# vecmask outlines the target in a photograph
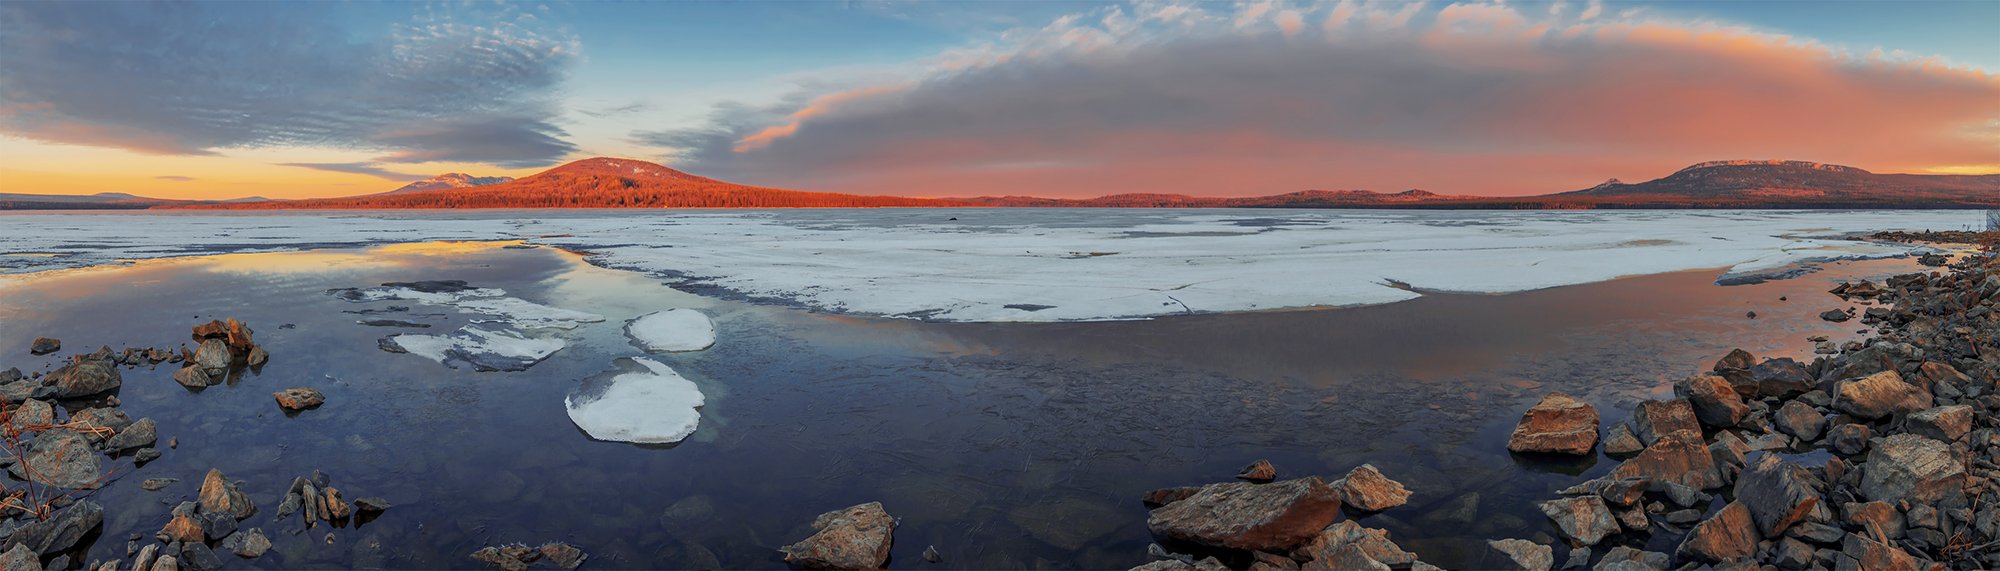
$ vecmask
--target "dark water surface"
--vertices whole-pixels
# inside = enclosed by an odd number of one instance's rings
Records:
[[[1151,488],[1225,481],[1253,459],[1270,458],[1285,478],[1315,474],[1331,479],[1366,461],[1415,491],[1409,505],[1362,519],[1430,562],[1450,568],[1478,567],[1484,538],[1553,536],[1533,502],[1611,467],[1608,459],[1556,464],[1510,456],[1503,445],[1520,412],[1548,391],[1566,391],[1598,406],[1608,424],[1738,345],[1762,356],[1810,357],[1809,334],[1851,339],[1859,325],[1820,322],[1815,313],[1844,305],[1824,291],[1840,279],[1912,271],[1901,259],[1837,264],[1801,279],[1719,288],[1713,271],[1684,272],[1506,295],[1436,295],[1385,306],[1062,324],[960,324],[841,316],[711,299],[669,289],[642,275],[591,267],[571,253],[479,243],[211,256],[0,279],[0,366],[49,371],[65,357],[28,355],[34,336],[59,337],[69,354],[107,346],[177,347],[195,323],[232,316],[250,324],[273,358],[260,372],[195,393],[172,382],[170,367],[126,369],[120,397],[132,418],[150,417],[180,446],[141,468],[120,459],[113,483],[92,497],[107,508],[104,528],[84,559],[124,558],[128,534],[153,535],[211,467],[242,481],[261,511],[243,524],[264,528],[277,548],[254,562],[223,555],[231,568],[478,568],[466,554],[486,544],[567,540],[591,553],[590,568],[782,568],[776,547],[808,536],[814,515],[874,500],[899,518],[892,568],[1123,568],[1144,562],[1149,537],[1139,495]],[[717,319],[718,343],[705,352],[654,356],[699,384],[707,396],[699,432],[671,448],[593,441],[569,422],[562,399],[620,357],[641,356],[622,333],[624,319],[675,306],[702,309]],[[454,278],[548,305],[603,314],[608,320],[563,333],[572,344],[526,372],[475,372],[376,349],[376,339],[395,332],[446,333],[473,316],[407,302],[354,304],[328,296],[326,289]],[[296,517],[271,520],[287,484],[318,468],[349,498],[380,495],[398,505],[358,528],[303,530]],[[269,394],[295,385],[322,389],[328,404],[291,418],[279,411]],[[433,323],[430,329],[373,328],[355,322],[378,317]],[[162,492],[143,492],[137,481],[157,476],[182,479]],[[407,314],[354,315],[342,311],[408,304]],[[942,553],[941,564],[919,557],[928,545]]]

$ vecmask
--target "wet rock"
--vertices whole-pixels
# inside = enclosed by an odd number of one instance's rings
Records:
[[[1593,567],[1593,571],[1663,571],[1667,569],[1672,558],[1666,553],[1644,551],[1625,546],[1618,546],[1613,548]]]
[[[1307,570],[1347,569],[1341,565],[1342,560],[1358,562],[1363,559],[1388,567],[1405,568],[1417,561],[1416,554],[1405,551],[1388,538],[1388,531],[1366,528],[1350,519],[1328,526],[1296,551],[1294,555],[1308,561],[1300,567]],[[1340,552],[1351,550],[1362,559],[1355,559]]]
[[[27,480],[29,471],[33,472],[35,481],[58,488],[75,489],[96,488],[102,477],[99,456],[91,447],[89,438],[68,428],[54,428],[42,432],[34,441],[34,445],[24,456],[24,460],[7,467],[16,478]]]
[[[1806,519],[1820,503],[1821,495],[1811,473],[1802,467],[1771,454],[1764,454],[1746,468],[1738,479],[1734,489],[1735,500],[1748,510],[1760,534],[1765,537],[1778,537],[1793,525]]]
[[[204,513],[198,518],[202,528],[202,535],[208,540],[214,540],[221,539],[237,531],[238,527],[237,522],[233,515],[222,513]]]
[[[19,403],[34,396],[42,387],[38,381],[19,379],[0,382],[0,398],[4,398],[7,403]]]
[[[1850,456],[1857,455],[1867,450],[1871,436],[1871,431],[1866,425],[1854,424],[1842,424],[1834,426],[1829,432],[1828,439],[1830,447],[1835,451],[1841,454]]]
[[[290,411],[300,411],[317,407],[324,403],[325,399],[324,395],[316,389],[304,387],[295,387],[272,393],[281,408]]]
[[[1755,364],[1755,356],[1741,348],[1735,348],[1713,365],[1712,371],[1720,373],[1729,370],[1748,370]]]
[[[219,339],[208,339],[201,342],[195,353],[193,361],[194,365],[203,369],[213,377],[227,371],[234,358],[225,342]]]
[[[1300,568],[1300,564],[1290,557],[1266,552],[1251,552],[1253,561],[1248,569],[1252,571],[1292,571]],[[1156,547],[1159,544],[1150,544],[1149,549]]]
[[[1828,310],[1819,314],[1820,318],[1826,321],[1833,322],[1844,322],[1849,320],[1852,316],[1841,310],[1836,309],[1834,310]]]
[[[1187,498],[1201,491],[1200,487],[1187,486],[1183,487],[1162,488],[1149,491],[1142,498],[1142,503],[1150,507],[1157,507]]]
[[[1310,571],[1392,571],[1390,566],[1367,557],[1357,545],[1346,545],[1322,557],[1309,562],[1300,568]]]
[[[1591,495],[1541,502],[1538,508],[1555,523],[1564,536],[1582,546],[1596,545],[1606,537],[1618,533],[1622,527],[1599,496]]]
[[[1616,456],[1635,454],[1643,450],[1644,445],[1632,432],[1627,423],[1615,423],[1608,428],[1603,438],[1603,449],[1608,454]]]
[[[1933,404],[1932,396],[1929,392],[1904,382],[1898,373],[1890,369],[1858,379],[1838,382],[1835,386],[1833,408],[1861,419],[1874,420],[1897,413],[1912,413],[1931,408]]]
[[[20,545],[16,545],[0,554],[0,571],[44,571],[39,555]]]
[[[1891,540],[1899,539],[1904,536],[1905,522],[1903,517],[1891,503],[1881,501],[1851,502],[1842,506],[1842,518],[1846,524],[1871,535],[1878,534],[1882,537]]]
[[[183,544],[178,556],[180,565],[192,571],[213,571],[221,568],[222,563],[219,557],[205,543],[197,542]]]
[[[1698,440],[1701,434],[1701,428],[1695,416],[1692,405],[1681,399],[1643,401],[1636,406],[1633,421],[1635,432],[1639,440],[1649,446],[1657,442],[1669,434],[1680,432],[1691,433]]]
[[[1912,414],[1907,418],[1906,431],[1949,443],[1958,440],[1972,430],[1974,408],[1966,405],[1952,405],[1933,408]]]
[[[0,546],[5,548],[24,547],[36,553],[54,553],[68,550],[78,545],[82,539],[102,526],[104,512],[101,506],[89,500],[78,500],[74,504],[51,515],[49,519],[25,524],[8,536]]]
[[[1740,502],[1731,502],[1713,516],[1692,528],[1677,549],[1679,557],[1700,562],[1717,563],[1747,558],[1756,554],[1759,537],[1747,506]]]
[[[167,524],[156,534],[157,538],[166,543],[187,542],[198,542],[203,540],[205,533],[202,520],[193,507],[187,507],[183,507],[175,509]]]
[[[1826,423],[1825,416],[1809,406],[1797,400],[1787,402],[1777,410],[1772,419],[1776,429],[1806,442],[1817,440]]]
[[[927,561],[933,563],[938,563],[942,561],[941,555],[934,546],[928,546],[921,556]],[[1150,544],[1149,548],[1159,547],[1157,544]],[[1293,565],[1295,568],[1296,564],[1294,561]],[[1286,561],[1290,561],[1288,558]]]
[[[30,352],[34,355],[44,355],[56,352],[61,349],[61,342],[59,339],[43,337],[38,337],[31,342]]]
[[[151,478],[145,480],[141,483],[141,487],[148,491],[157,491],[180,481],[175,478]]]
[[[44,385],[50,387],[48,396],[52,398],[78,398],[99,394],[118,388],[122,383],[122,378],[114,363],[109,360],[84,359],[71,363],[48,374],[43,380]]]
[[[173,380],[187,388],[194,389],[201,389],[212,385],[215,381],[207,372],[198,366],[188,365],[176,371],[172,376]]]
[[[1412,494],[1403,485],[1386,477],[1376,468],[1369,463],[1353,469],[1344,477],[1332,483],[1332,487],[1337,491],[1344,505],[1361,511],[1372,512],[1404,505]]]
[[[587,555],[580,549],[570,544],[559,542],[552,542],[544,544],[537,549],[541,556],[542,561],[566,570],[573,570],[577,568],[587,559]]]
[[[1317,476],[1263,484],[1241,483],[1214,484],[1189,497],[1154,510],[1148,519],[1148,527],[1155,535],[1213,547],[1280,552],[1287,551],[1316,536],[1337,516],[1341,501],[1337,492]]]
[[[231,535],[220,543],[221,547],[238,556],[247,559],[254,559],[260,557],[270,550],[273,545],[259,528],[252,528],[248,530]]]
[[[1803,570],[1811,566],[1814,556],[1814,548],[1802,541],[1788,537],[1779,539],[1771,559],[1771,563],[1784,570]]]
[[[1884,544],[1857,534],[1851,534],[1843,539],[1841,553],[1856,560],[1859,570],[1880,570],[1884,571],[1921,569],[1926,566],[1921,565],[1916,558],[1899,548]]]
[[[1268,482],[1277,478],[1277,472],[1274,466],[1267,460],[1259,459],[1241,470],[1236,477],[1243,480],[1255,482]]]
[[[131,424],[106,441],[105,445],[107,449],[115,451],[151,446],[157,440],[157,427],[156,422],[149,418],[145,418]]]
[[[844,569],[880,569],[888,558],[896,522],[884,511],[880,502],[870,502],[820,515],[811,526],[818,531],[806,540],[780,548],[786,562],[813,568]]]
[[[394,505],[382,498],[370,496],[372,497],[364,497],[353,501],[354,507],[357,513],[368,515],[379,514],[385,511]]]
[[[1554,561],[1553,548],[1522,539],[1503,539],[1487,541],[1490,555],[1482,561],[1483,565],[1498,570],[1521,571],[1547,571],[1552,568]]]
[[[154,448],[150,447],[141,448],[134,452],[132,457],[135,463],[142,465],[160,457],[161,453]]]
[[[1512,433],[1507,448],[1514,452],[1583,455],[1589,453],[1596,444],[1598,416],[1594,408],[1563,393],[1550,393],[1525,413]]]
[[[54,407],[45,401],[34,399],[27,399],[12,410],[8,422],[16,432],[28,432],[32,427],[51,425],[55,422]]]
[[[202,511],[209,513],[227,513],[239,520],[248,518],[255,513],[256,508],[249,498],[240,488],[238,484],[228,481],[219,470],[211,469],[205,476],[199,492],[199,503]]]
[[[1757,386],[1757,391],[1754,396],[1761,397],[1791,398],[1814,390],[1814,380],[1803,364],[1791,358],[1768,359],[1751,369],[1750,374]]]
[[[539,551],[522,544],[511,544],[495,547],[491,546],[475,551],[470,557],[475,560],[488,563],[507,571],[525,571],[529,564],[540,557]]]
[[[1726,379],[1715,375],[1698,375],[1674,384],[1676,396],[1687,400],[1692,406],[1699,423],[1718,428],[1734,427],[1739,424],[1749,412],[1748,407]]]
[[[1710,451],[1701,444],[1700,436],[1678,431],[1665,436],[1634,457],[1613,469],[1609,477],[1615,479],[1643,478],[1654,483],[1656,487],[1669,482],[1697,489],[1709,489],[1719,487],[1723,484]]]
[[[1868,454],[1867,461],[1862,467],[1861,495],[1870,500],[1896,502],[1931,503],[1960,492],[1966,477],[1965,466],[1951,454],[1950,447],[1943,442],[1914,434],[1894,434],[1877,440]]]
[[[336,488],[329,486],[323,490],[323,506],[326,518],[330,520],[339,520],[349,516],[351,509],[349,504],[343,500],[341,492]]]
[[[145,571],[149,569],[154,557],[160,546],[157,544],[148,544],[139,549],[133,560],[132,571]]]
[[[269,353],[260,346],[252,347],[245,357],[246,365],[253,367],[261,367],[269,360]]]
[[[173,555],[162,555],[155,560],[150,571],[179,571],[180,568],[177,557]]]

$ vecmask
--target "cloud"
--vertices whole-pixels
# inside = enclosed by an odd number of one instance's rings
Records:
[[[506,4],[484,13],[472,7],[423,9],[403,20],[344,27],[335,22],[366,21],[371,14],[352,14],[341,10],[402,10],[416,5],[345,6],[326,3],[245,4],[16,2],[1,5],[0,62],[0,134],[49,142],[119,148],[153,154],[213,154],[222,149],[294,146],[318,146],[381,151],[396,162],[431,156],[511,166],[547,165],[574,149],[556,122],[555,92],[579,56],[575,39],[548,31],[532,15]],[[513,128],[495,128],[502,120],[518,122]]]
[[[407,182],[421,180],[427,177],[422,176],[389,171],[367,162],[322,163],[293,162],[295,163],[280,163],[281,166],[287,166],[334,172],[367,175],[398,182]]]
[[[162,175],[153,177],[158,180],[177,182],[188,182],[198,180],[194,177],[177,175]]]
[[[729,104],[697,128],[641,131],[635,139],[669,149],[678,165],[709,175],[774,186],[934,195],[1027,193],[1077,195],[1141,191],[1253,195],[1313,188],[1429,189],[1446,192],[1512,194],[1572,190],[1612,177],[1647,178],[1711,158],[1787,158],[1836,162],[1880,170],[1919,170],[1934,164],[1995,164],[2000,152],[2000,77],[1931,60],[1851,53],[1815,42],[1726,24],[1651,20],[1629,14],[1611,15],[1589,1],[1546,15],[1483,2],[1442,5],[1350,1],[1318,6],[1260,3],[1228,7],[1193,3],[1171,23],[1123,15],[1123,6],[1009,34],[1004,42],[946,53],[901,81],[798,93],[772,105]]]
[[[598,109],[579,109],[578,112],[591,117],[602,118],[641,113],[653,110],[656,106],[644,101],[635,101],[626,104]]]

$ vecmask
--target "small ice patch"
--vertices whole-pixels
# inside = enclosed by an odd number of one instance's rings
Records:
[[[565,405],[571,420],[593,438],[601,440],[654,444],[677,443],[697,430],[700,418],[699,408],[706,400],[697,386],[667,366],[645,358],[622,358],[616,361],[619,370],[600,382],[607,383],[593,395],[585,396],[574,394],[565,398]],[[579,393],[591,393],[599,379],[589,379]]]
[[[566,341],[554,338],[531,338],[510,330],[493,330],[475,326],[465,326],[451,333],[441,335],[399,334],[383,338],[379,343],[384,350],[405,352],[425,357],[455,369],[460,362],[472,364],[479,371],[523,371],[566,346]]]
[[[626,333],[642,348],[656,352],[682,352],[703,350],[713,345],[716,339],[714,325],[710,318],[698,310],[676,308],[645,315],[628,322]]]
[[[606,319],[601,315],[553,307],[511,297],[493,297],[461,300],[448,304],[463,311],[502,317],[506,322],[522,328],[548,328],[573,329],[583,324],[601,322]]]

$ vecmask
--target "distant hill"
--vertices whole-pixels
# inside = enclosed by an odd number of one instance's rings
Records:
[[[444,190],[458,188],[465,188],[511,182],[514,178],[505,176],[487,177],[477,177],[463,173],[448,173],[412,183],[396,189],[376,195],[399,194],[436,190]]]
[[[2000,206],[2000,175],[1946,175],[1878,174],[1854,167],[1801,161],[1716,161],[1697,164],[1650,181],[1627,185],[1615,179],[1591,188],[1530,199],[1564,203],[1606,205],[1616,204],[1726,207],[1733,206],[1839,206],[1860,207],[1883,206]]]
[[[1251,197],[1200,197],[1176,194],[1121,194],[1081,199],[1062,199],[1015,196],[962,199],[983,206],[1008,207],[1171,207],[1194,208],[1242,208],[1255,207],[1322,208],[1412,206],[1478,199],[1474,197],[1441,195],[1421,190],[1411,190],[1395,193],[1383,193],[1361,190],[1310,190],[1278,195]]]
[[[787,190],[748,186],[696,176],[653,163],[629,159],[593,158],[573,162],[516,180],[479,186],[398,192],[353,197],[242,204],[175,205],[170,207],[220,209],[528,208],[687,208],[965,206],[967,202],[903,197],[867,196]]]
[[[0,193],[0,210],[88,209],[143,209],[175,203],[180,201],[142,197],[130,194],[107,192],[89,195],[63,195],[12,193]]]

